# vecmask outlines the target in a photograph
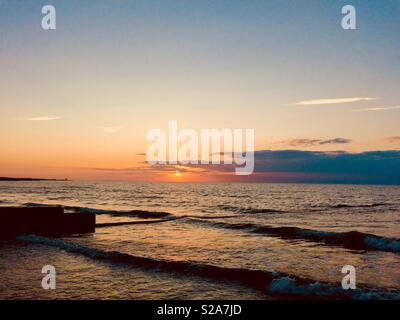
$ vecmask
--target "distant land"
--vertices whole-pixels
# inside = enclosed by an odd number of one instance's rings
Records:
[[[0,181],[70,181],[67,179],[52,179],[34,178],[20,178],[4,177],[0,177]]]

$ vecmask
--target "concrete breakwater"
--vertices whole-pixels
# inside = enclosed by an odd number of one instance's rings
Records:
[[[90,233],[95,232],[96,219],[95,214],[78,212],[70,213],[65,213],[63,207],[59,206],[48,206],[44,207],[0,207],[0,239],[12,238],[19,234],[30,234],[52,236],[68,235],[75,234]]]

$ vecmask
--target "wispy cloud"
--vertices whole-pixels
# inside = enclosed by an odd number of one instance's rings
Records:
[[[367,101],[376,100],[376,98],[372,97],[351,97],[349,98],[339,98],[323,99],[319,99],[300,101],[295,104],[298,105],[318,105],[335,104],[352,103],[362,101]]]
[[[44,116],[40,117],[33,117],[25,119],[28,121],[49,121],[58,120],[61,118],[59,117],[55,117]]]
[[[373,107],[369,108],[357,109],[352,110],[352,111],[357,112],[373,112],[386,111],[400,109],[400,106],[383,106],[381,107]]]
[[[103,129],[105,133],[112,134],[117,132],[122,128],[120,127],[104,127]]]
[[[329,144],[347,144],[352,142],[352,140],[344,138],[335,138],[333,139],[323,140],[319,142],[320,145]]]
[[[338,144],[347,144],[352,142],[352,140],[344,138],[335,138],[331,139],[297,139],[287,140],[279,142],[279,144],[282,144],[288,146],[313,146],[317,145]]]
[[[386,140],[392,143],[400,143],[400,136],[394,136],[386,138]]]

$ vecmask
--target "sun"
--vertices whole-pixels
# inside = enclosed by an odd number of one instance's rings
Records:
[[[175,175],[178,177],[182,174],[178,171],[176,171]]]

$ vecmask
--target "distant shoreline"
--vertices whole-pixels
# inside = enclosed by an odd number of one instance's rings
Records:
[[[4,177],[0,177],[0,181],[71,181],[67,179],[53,179],[35,178],[18,178]]]

